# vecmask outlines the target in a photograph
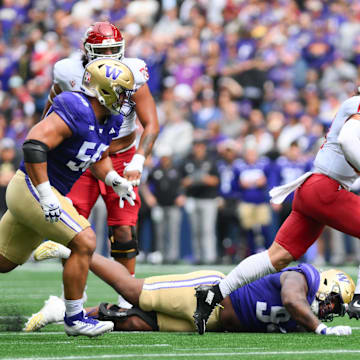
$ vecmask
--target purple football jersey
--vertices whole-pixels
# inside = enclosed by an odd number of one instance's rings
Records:
[[[281,290],[280,277],[283,271],[296,271],[301,273],[305,276],[308,286],[307,300],[310,305],[313,301],[320,284],[320,274],[312,265],[306,264],[299,264],[298,266],[286,268],[280,272],[266,276],[242,287],[236,290],[230,294],[231,301],[239,320],[248,331],[259,332],[267,332],[268,326],[274,323],[287,332],[294,331],[297,325],[283,305],[281,298]]]
[[[48,113],[49,114],[53,111],[59,115],[72,131],[72,136],[66,139],[55,148],[48,152],[47,161],[47,170],[50,184],[56,188],[62,195],[66,195],[70,190],[75,181],[79,178],[86,169],[101,158],[103,152],[108,148],[111,141],[118,133],[123,120],[122,115],[109,117],[105,124],[99,124],[96,118],[91,105],[88,99],[84,94],[73,92],[63,92],[55,97],[54,101]],[[24,161],[19,168],[26,173]]]

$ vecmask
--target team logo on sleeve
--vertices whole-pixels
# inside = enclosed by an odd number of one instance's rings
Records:
[[[144,78],[144,80],[148,81],[149,79],[149,74],[147,66],[146,66],[142,68],[141,67],[140,71]]]
[[[113,67],[109,65],[105,65],[106,67],[106,77],[108,78],[112,77],[112,80],[116,80],[122,72],[122,70],[118,68]]]
[[[91,80],[91,72],[90,74],[87,70],[84,75],[84,80],[85,84],[89,85]]]

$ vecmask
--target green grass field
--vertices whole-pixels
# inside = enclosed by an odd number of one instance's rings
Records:
[[[8,274],[0,275],[0,359],[59,359],[69,360],[92,359],[190,359],[194,360],[213,359],[292,359],[360,359],[360,322],[345,317],[337,319],[332,323],[337,324],[351,325],[353,329],[352,337],[328,337],[311,334],[258,334],[244,333],[240,334],[226,333],[220,334],[210,333],[200,336],[194,333],[118,332],[110,333],[98,338],[91,339],[83,337],[71,338],[66,336],[61,325],[51,325],[36,333],[25,333],[20,331],[27,316],[39,310],[50,294],[61,295],[61,266],[57,261],[39,264],[29,263]],[[87,305],[94,305],[103,301],[116,302],[117,297],[113,290],[90,273],[87,290],[88,298]],[[179,273],[192,271],[196,268],[189,266],[159,266],[137,265],[137,277],[168,273]],[[355,278],[357,269],[353,267],[342,268]],[[222,266],[215,268],[226,273],[232,268]]]

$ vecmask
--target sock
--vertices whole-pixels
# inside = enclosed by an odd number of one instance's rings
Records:
[[[126,300],[121,294],[118,294],[118,306],[125,309],[130,309],[134,306]],[[135,276],[134,272],[133,274],[131,274],[132,277],[136,277]]]
[[[82,300],[83,304],[87,301],[88,297],[87,296],[86,289],[87,291],[87,285],[85,285],[85,288],[83,293]],[[60,297],[65,301],[64,287],[62,283],[62,293]]]
[[[355,290],[355,294],[360,294],[360,267],[359,265],[358,270],[357,281]]]
[[[238,288],[271,273],[275,273],[276,271],[271,262],[267,250],[260,253],[250,256],[246,258],[237,265],[226,277],[220,281],[219,286],[221,294],[224,298],[234,291]]]
[[[68,318],[79,313],[83,310],[83,301],[82,299],[72,300],[67,300],[65,299],[64,301],[66,310],[65,312]]]

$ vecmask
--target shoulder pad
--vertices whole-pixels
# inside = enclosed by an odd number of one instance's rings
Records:
[[[134,76],[135,82],[135,90],[136,90],[146,83],[149,79],[149,75],[148,70],[146,63],[142,60],[138,58],[123,58],[122,61],[125,65],[129,67],[132,72]]]
[[[53,72],[54,83],[58,84],[63,91],[80,91],[80,87],[84,70],[81,59],[71,58],[67,58],[59,61],[55,63],[54,67]]]

